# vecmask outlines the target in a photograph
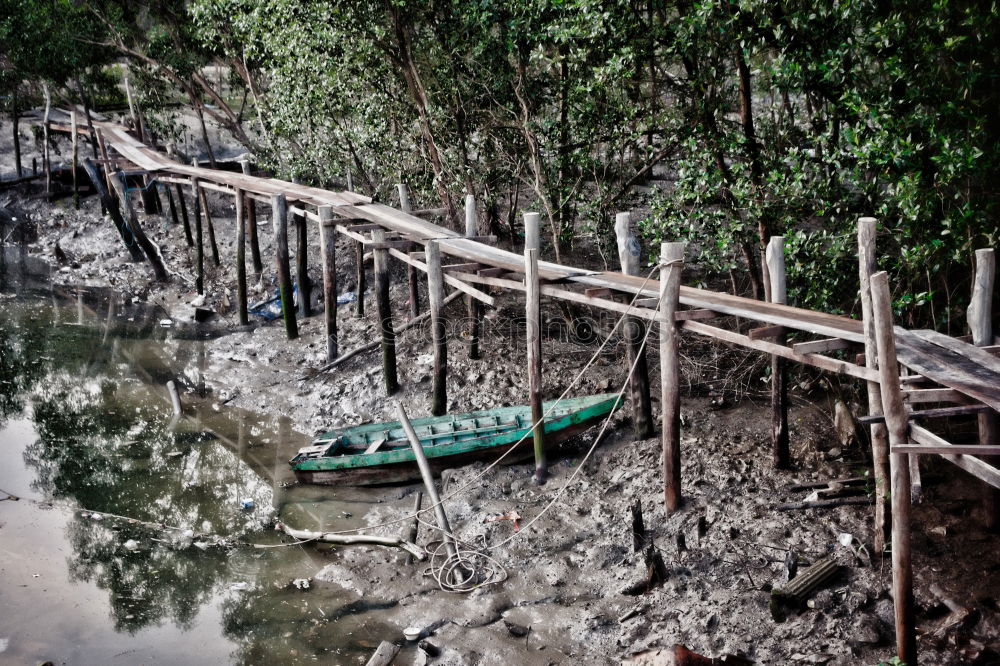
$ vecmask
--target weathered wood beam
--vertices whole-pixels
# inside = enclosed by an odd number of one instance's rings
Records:
[[[791,346],[796,353],[805,354],[816,354],[845,349],[849,348],[851,343],[838,338],[827,338],[819,340],[797,343],[793,343]]]

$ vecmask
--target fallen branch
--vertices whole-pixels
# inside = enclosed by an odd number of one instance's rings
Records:
[[[377,349],[381,344],[381,339],[375,341],[349,351],[316,370],[315,374],[322,373],[334,368],[359,354]],[[432,314],[428,311],[412,319],[401,326],[394,329],[394,334],[397,336],[409,329],[429,319]],[[442,305],[446,305],[464,294],[459,291],[455,291],[444,299]]]
[[[279,522],[275,528],[300,541],[319,541],[341,545],[380,545],[400,548],[411,554],[419,561],[426,561],[427,553],[419,546],[396,537],[385,537],[366,535],[346,535],[305,530],[299,530],[291,528]]]
[[[829,508],[850,505],[869,505],[874,503],[873,499],[869,497],[858,498],[856,497],[849,497],[847,498],[789,503],[779,504],[775,509],[783,511],[822,508]]]

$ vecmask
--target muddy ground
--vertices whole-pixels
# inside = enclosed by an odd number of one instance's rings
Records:
[[[443,651],[434,659],[408,644],[395,663],[485,664],[616,663],[638,652],[679,643],[706,655],[738,654],[764,664],[876,664],[894,655],[889,561],[872,552],[870,507],[850,506],[810,512],[777,512],[776,504],[806,497],[788,490],[790,484],[865,475],[862,446],[840,441],[832,426],[828,396],[797,390],[790,416],[794,471],[775,472],[769,462],[769,406],[762,400],[725,401],[726,377],[745,367],[746,359],[686,338],[683,349],[690,389],[683,399],[684,509],[670,517],[663,513],[660,440],[633,441],[627,409],[617,415],[606,439],[588,458],[594,430],[552,457],[552,480],[540,487],[531,483],[531,465],[504,466],[485,473],[482,463],[444,473],[445,493],[470,485],[445,503],[454,530],[466,543],[487,543],[489,554],[507,571],[507,581],[460,595],[440,591],[421,565],[406,566],[395,551],[364,547],[324,549],[310,591],[320,595],[324,587],[348,590],[401,633],[385,639],[401,643],[404,627],[436,628],[429,640]],[[236,332],[233,201],[209,193],[223,265],[215,266],[208,255],[205,305],[218,313],[205,324],[195,325],[194,254],[168,216],[139,216],[174,275],[168,284],[154,282],[148,265],[133,262],[93,196],[77,212],[68,198],[46,203],[36,187],[0,190],[0,205],[38,232],[29,236],[29,252],[53,262],[59,284],[113,286],[123,299],[160,304],[177,333],[211,335],[205,374],[212,401],[292,419],[297,430],[310,434],[342,425],[393,419],[394,402],[384,396],[379,352],[361,354],[332,372],[314,373],[325,361],[322,316],[299,320],[301,339],[288,342],[280,321],[256,322],[250,330]],[[921,661],[927,664],[1000,663],[999,538],[978,528],[978,486],[940,462],[925,461],[925,495],[912,520]],[[487,312],[482,361],[469,360],[461,324],[452,325],[449,346],[449,409],[455,412],[526,403],[523,338],[508,324],[521,313],[519,299],[499,293],[498,308]],[[569,340],[561,333],[559,308],[545,305],[545,398],[557,398],[599,348],[594,342]],[[836,577],[781,623],[771,616],[769,591],[785,583],[788,553],[803,567],[831,554],[842,567]],[[429,411],[431,351],[426,329],[414,328],[397,340],[402,400],[411,415],[425,416]],[[634,590],[647,574],[643,554],[633,552],[629,506],[640,501],[650,537],[666,563],[667,580],[644,594]],[[625,375],[620,347],[612,345],[600,355],[571,391],[574,396],[619,389]],[[339,308],[339,339],[342,352],[375,339],[374,302],[368,292],[366,318],[356,318],[354,303]],[[386,500],[360,518],[373,526],[405,517],[415,486],[385,489]],[[264,276],[252,280],[251,301],[274,294],[269,211],[258,207]],[[338,293],[355,291],[353,245],[339,241]],[[974,613],[962,625],[948,628],[948,609],[930,589],[932,582]],[[393,295],[398,325],[405,320],[405,272],[395,265]],[[513,510],[535,523],[516,532],[510,521],[484,522],[488,517]],[[312,244],[311,275],[320,292],[317,242]],[[465,315],[459,300],[448,309],[452,322]],[[658,387],[657,357],[650,353],[654,394]],[[508,624],[531,628],[526,636],[515,636]],[[400,527],[393,525],[372,531],[395,536]],[[614,320],[599,320],[596,328],[609,331]],[[10,153],[5,145],[2,166],[9,172]],[[423,528],[420,543],[435,538]],[[9,123],[0,132],[8,144]]]

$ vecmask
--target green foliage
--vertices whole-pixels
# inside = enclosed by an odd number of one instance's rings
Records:
[[[147,110],[164,109],[180,96],[220,123],[279,175],[324,185],[353,175],[355,188],[391,200],[396,182],[408,182],[416,207],[459,206],[461,190],[475,192],[493,229],[528,207],[545,213],[557,255],[586,231],[609,247],[614,211],[630,208],[649,211],[641,226],[648,239],[687,238],[704,268],[760,291],[758,253],[769,235],[787,236],[790,294],[798,305],[849,313],[855,305],[853,234],[857,217],[871,214],[882,221],[879,256],[894,278],[896,304],[906,321],[948,326],[962,311],[971,250],[996,244],[1000,169],[1000,50],[1000,12],[992,2],[921,0],[900,6],[867,0],[843,2],[630,3],[623,0],[532,0],[515,4],[496,0],[303,0],[175,0],[143,5],[107,0],[78,5],[68,0],[1,0],[0,38],[14,44],[0,78],[57,80],[83,65],[99,73],[108,55],[102,33],[128,62],[140,101]],[[236,91],[224,101],[205,80],[204,68],[223,64]],[[19,35],[48,33],[42,59]],[[162,132],[175,131],[165,111],[151,125]],[[643,190],[656,166],[659,186]]]

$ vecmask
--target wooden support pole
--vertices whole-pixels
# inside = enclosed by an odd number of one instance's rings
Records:
[[[195,226],[195,237],[194,242],[196,253],[196,289],[198,294],[202,296],[205,292],[204,265],[204,243],[201,210],[201,197],[199,196],[200,188],[198,178],[192,178],[191,185],[193,194],[194,208],[193,214]]]
[[[540,214],[533,212],[524,213],[523,219],[524,225],[524,250],[532,249],[540,251]]]
[[[364,264],[364,244],[360,241],[355,241],[356,282],[356,305],[355,314],[357,318],[363,318],[365,312],[364,295],[367,287],[366,282],[366,274]]]
[[[972,337],[972,344],[978,347],[990,346],[993,342],[992,313],[992,300],[994,292],[996,269],[995,251],[991,249],[980,249],[975,252],[975,270],[971,300],[967,312],[967,319]],[[979,444],[987,446],[995,446],[1000,444],[1000,420],[995,412],[987,411],[978,415]],[[993,531],[1000,529],[1000,491],[990,486],[983,486],[983,499],[984,521],[986,528]],[[984,461],[1000,467],[1000,457],[988,457]]]
[[[450,558],[457,558],[457,552],[452,531],[442,502],[439,497],[433,479],[432,472],[419,439],[402,404],[397,402],[397,415],[413,451],[415,458],[439,527],[442,533],[441,537],[444,542],[445,548]],[[463,572],[459,570],[452,573],[459,574]]]
[[[71,129],[72,163],[73,196],[74,208],[78,210],[80,206],[79,186],[77,173],[79,165],[79,140],[78,133],[77,116],[75,111],[70,111]]]
[[[297,270],[299,316],[305,318],[311,316],[311,290],[308,272],[308,221],[305,215],[297,216],[296,230],[297,244],[296,262]]]
[[[435,241],[427,241],[426,254],[428,289],[428,297],[431,313],[431,327],[433,351],[433,390],[431,412],[433,416],[443,416],[447,411],[447,326],[444,315],[444,277],[441,266],[441,256],[439,244]]]
[[[910,513],[911,503],[908,455],[904,453],[890,453],[890,466],[892,525],[892,582],[895,611],[896,651],[900,660],[910,666],[917,666],[917,659],[910,543]],[[907,419],[898,377],[891,299],[887,273],[879,272],[870,277],[873,321],[878,357],[881,402],[886,419],[886,428],[890,446],[908,444]]]
[[[876,242],[877,222],[875,218],[865,217],[858,220],[858,246],[860,293],[861,297],[866,365],[870,368],[878,368],[878,357],[873,318],[870,279],[876,268]],[[888,437],[885,425],[881,423],[874,423],[869,430],[872,447],[873,463],[873,477],[875,485],[875,505],[874,548],[877,553],[883,553],[889,537],[891,518],[889,503],[889,450]],[[867,381],[868,415],[876,416],[883,414],[880,388],[877,382]]]
[[[538,267],[538,249],[529,248],[524,250],[525,262],[526,329],[529,394],[529,401],[533,426],[533,434],[535,465],[534,481],[538,484],[544,484],[547,478],[547,464],[544,437],[544,428],[542,402],[542,351],[540,305],[540,287]]]
[[[392,395],[397,392],[399,387],[397,371],[395,347],[395,335],[392,320],[392,315],[390,295],[389,253],[387,249],[373,249],[374,264],[375,294],[382,342],[383,370],[386,391],[387,395]],[[385,242],[385,232],[381,230],[374,230],[372,234],[374,242]],[[359,255],[359,267],[363,272],[363,261]]]
[[[288,340],[298,338],[298,330],[295,312],[293,290],[290,272],[287,231],[288,214],[287,209],[287,202],[284,194],[272,195],[272,212],[276,254],[276,270],[283,316]]]
[[[195,195],[199,200],[201,209],[203,213],[208,232],[210,246],[214,263],[217,266],[221,265],[220,257],[215,236],[214,227],[209,208],[205,189],[200,186],[200,182],[193,179],[192,183],[199,183],[194,186]],[[196,158],[192,165],[198,166]]]
[[[679,330],[674,318],[678,306],[685,245],[682,241],[661,243],[660,300],[660,341],[663,466],[665,507],[668,513],[676,512],[682,504],[681,483],[680,417],[680,387],[678,347],[679,343]]]
[[[473,296],[466,296],[469,338],[469,358],[475,360],[480,358],[480,335],[482,312],[482,306]],[[468,238],[478,235],[478,220],[475,195],[467,194],[465,200],[465,234]]]
[[[771,361],[772,440],[773,465],[778,469],[788,469],[790,465],[787,394],[787,366],[784,359],[772,354]],[[784,253],[784,238],[780,236],[771,236],[765,251],[765,261],[767,266],[770,285],[770,301],[774,303],[787,304],[787,294]],[[786,341],[786,333],[782,333],[775,339],[775,343],[784,345]]]
[[[632,409],[635,436],[639,439],[650,438],[654,433],[646,353],[643,345],[646,335],[646,327],[638,317],[626,316],[623,325],[627,354],[626,372],[632,371],[629,381],[630,401]],[[639,276],[640,253],[641,247],[632,227],[630,212],[621,212],[616,215],[615,231],[617,238],[618,251],[622,274]]]
[[[260,251],[257,228],[256,202],[253,197],[245,197],[247,225],[248,229],[248,239],[250,246],[252,263],[254,271],[259,278],[263,271],[263,264]],[[248,160],[241,160],[240,164],[243,175],[251,175],[250,164]]]
[[[176,227],[179,223],[176,206],[173,195],[173,193],[169,185],[163,186],[167,196],[169,210],[172,224]]]
[[[246,227],[245,192],[241,189],[237,189],[235,205],[236,209],[236,233],[237,249],[236,258],[237,280],[237,304],[240,326],[249,324],[246,266]]]
[[[51,162],[49,142],[50,130],[51,94],[47,82],[43,81],[42,86],[45,104],[43,123],[43,166],[45,173],[45,194],[51,194]]]
[[[194,241],[192,235],[188,212],[184,195],[183,187],[179,184],[175,184],[175,188],[181,213],[186,242],[189,247],[194,245]]]
[[[115,202],[114,190],[107,190],[106,182],[94,164],[89,158],[84,158],[83,165],[85,170],[99,196],[103,206],[109,214],[115,227],[119,234],[133,261],[142,261],[145,257],[136,243],[132,233],[122,216],[121,211]]]
[[[158,248],[146,235],[141,227],[136,212],[127,194],[125,176],[121,174],[112,180],[121,203],[122,215],[129,227],[136,243],[145,255],[153,270],[156,279],[160,281],[169,281],[169,276]]]
[[[419,278],[417,268],[411,264],[407,264],[409,318],[412,319],[418,316],[420,312],[419,295]],[[398,195],[400,203],[400,210],[406,213],[412,213],[412,209],[409,197],[407,185],[401,183],[396,185]]]
[[[337,358],[338,354],[337,327],[337,295],[336,272],[336,226],[331,205],[323,205],[318,208],[321,248],[321,252],[323,260],[323,280],[324,316],[327,344],[327,361],[331,362]]]

